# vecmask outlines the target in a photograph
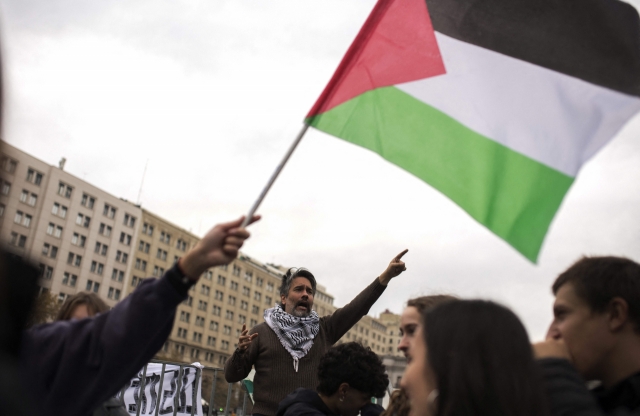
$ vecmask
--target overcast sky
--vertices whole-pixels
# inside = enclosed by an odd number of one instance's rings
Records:
[[[54,165],[65,156],[65,170],[117,196],[137,202],[145,167],[148,163],[140,198],[143,207],[200,236],[213,224],[245,214],[303,124],[303,120],[374,5],[375,0],[271,1],[227,0],[206,1],[164,0],[0,0],[6,95],[4,140]],[[531,263],[431,187],[373,153],[311,129],[261,207],[262,221],[251,228],[253,236],[243,250],[260,261],[310,268],[341,306],[372,281],[395,254],[407,247],[407,271],[396,280],[371,310],[375,315],[387,308],[399,314],[408,297],[439,292],[494,299],[511,307],[520,315],[534,340],[543,337],[551,317],[550,285],[555,277],[583,254],[626,256],[640,262],[640,117],[634,118],[606,148],[584,166],[551,226],[537,265]]]

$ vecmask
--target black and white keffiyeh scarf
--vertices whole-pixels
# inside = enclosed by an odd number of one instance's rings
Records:
[[[277,306],[264,311],[264,319],[268,326],[274,331],[284,348],[290,353],[293,358],[295,371],[298,372],[298,361],[306,355],[312,346],[315,337],[319,332],[319,317],[314,310],[308,317],[297,317],[285,312],[281,307]]]

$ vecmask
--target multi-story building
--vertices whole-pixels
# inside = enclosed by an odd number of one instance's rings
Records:
[[[379,321],[387,327],[387,341],[386,348],[383,355],[387,355],[399,357],[404,357],[404,354],[397,349],[401,339],[401,335],[399,330],[400,326],[400,318],[401,316],[392,312],[387,309],[382,313],[380,313]]]
[[[85,290],[97,292],[111,307],[124,296],[124,277],[130,275],[132,248],[142,211],[139,207],[111,195],[63,170],[64,159],[58,167],[51,166],[5,143],[0,164],[3,169],[0,190],[0,239],[9,242],[11,249],[39,264],[42,272],[41,290],[57,294],[60,303],[69,295]]]
[[[135,289],[145,277],[159,277],[199,241],[197,236],[136,205],[114,196],[64,171],[64,160],[57,168],[5,143],[0,158],[0,167],[3,171],[0,186],[0,238],[10,243],[11,249],[41,265],[41,291],[55,294],[61,304],[68,295],[87,290],[96,292],[111,306]],[[189,293],[187,300],[178,306],[174,327],[160,354],[171,359],[190,362],[198,361],[211,366],[222,366],[233,352],[243,325],[250,328],[262,322],[264,310],[280,302],[279,288],[285,267],[262,263],[242,253],[230,265],[207,270]],[[389,354],[389,345],[397,345],[388,332],[397,332],[397,324],[389,325],[386,321],[365,316],[337,342],[359,341],[381,355]],[[315,296],[314,308],[321,317],[335,312],[334,299],[320,283]]]

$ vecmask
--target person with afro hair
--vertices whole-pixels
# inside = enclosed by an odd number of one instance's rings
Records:
[[[382,407],[371,402],[372,397],[380,398],[384,396],[389,382],[385,367],[379,357],[369,348],[355,342],[350,342],[333,347],[321,358],[318,370],[319,384],[316,391],[309,389],[299,388],[281,401],[276,416],[289,416],[304,415],[315,416],[330,415],[355,416],[359,414],[375,416],[382,412]]]

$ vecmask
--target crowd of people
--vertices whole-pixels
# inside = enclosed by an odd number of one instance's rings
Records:
[[[391,280],[407,269],[402,259],[407,249],[392,259],[387,268],[347,305],[328,316],[319,317],[312,308],[317,285],[315,276],[305,268],[290,268],[282,278],[279,304],[264,312],[265,322],[250,329],[243,327],[235,352],[225,365],[224,374],[228,382],[241,381],[254,368],[254,415],[277,416],[316,415],[416,416],[421,415],[455,416],[468,415],[541,416],[640,415],[640,264],[620,257],[584,257],[560,275],[552,286],[554,316],[545,341],[532,344],[519,318],[508,308],[487,300],[461,299],[451,295],[426,296],[408,300],[400,320],[401,339],[397,348],[405,354],[408,363],[399,389],[393,392],[386,410],[371,401],[384,396],[390,387],[387,373],[379,357],[368,348],[353,342],[333,346],[370,308],[384,292]],[[96,295],[81,293],[68,299],[54,322],[25,330],[26,314],[33,297],[37,271],[20,259],[5,252],[0,262],[3,301],[0,316],[3,335],[1,343],[0,414],[60,414],[68,415],[109,414],[109,400],[163,345],[172,327],[176,308],[206,269],[231,262],[249,235],[238,220],[216,226],[189,252],[159,279],[148,279],[128,297],[110,310]],[[110,409],[125,412],[117,402]]]

